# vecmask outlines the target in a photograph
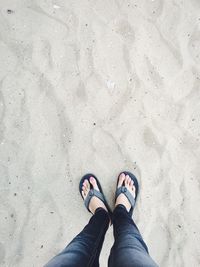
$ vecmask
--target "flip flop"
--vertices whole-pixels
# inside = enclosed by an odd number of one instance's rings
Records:
[[[123,182],[122,186],[118,188],[116,188],[115,199],[116,202],[117,197],[122,193],[126,196],[131,205],[131,209],[130,209],[129,213],[132,217],[134,207],[136,202],[139,190],[139,186],[137,178],[130,172],[126,171],[124,171],[120,173],[118,177],[117,184],[117,186],[119,182],[119,178],[122,173],[126,174],[124,175],[129,175],[129,177],[133,180],[135,188],[135,199],[133,196],[125,186],[125,183]]]
[[[101,186],[99,181],[96,176],[90,173],[89,173],[85,175],[81,178],[79,185],[79,191],[84,201],[84,203],[89,212],[91,213],[91,211],[89,209],[89,205],[91,200],[93,196],[95,196],[101,200],[103,202],[107,209],[111,219],[112,217],[112,212],[110,207],[107,202],[105,197]],[[82,195],[82,187],[85,180],[89,180],[88,181],[90,185],[90,190],[86,198],[84,200],[84,197]],[[99,191],[94,189],[92,184],[90,182],[90,178],[91,176],[94,177],[97,183],[97,185],[99,189]]]

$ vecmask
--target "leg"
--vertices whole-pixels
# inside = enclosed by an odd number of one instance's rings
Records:
[[[158,266],[152,259],[149,255],[147,247],[137,227],[132,219],[132,213],[134,202],[132,203],[124,193],[122,193],[126,191],[122,191],[117,197],[115,207],[113,214],[113,219],[114,235],[115,241],[113,246],[111,252],[109,259],[109,267],[156,267]],[[120,173],[117,187],[120,189],[122,186],[126,188],[131,196],[134,199],[136,199],[136,188],[134,184],[135,179],[131,178],[127,173]]]
[[[86,226],[70,243],[64,250],[47,263],[44,267],[80,267],[78,266],[87,267],[99,267],[99,257],[100,253],[103,243],[105,235],[109,225],[109,216],[107,212],[102,208],[98,208],[95,213],[91,218],[89,222]]]
[[[93,196],[87,206],[93,215],[89,222],[86,226],[71,242],[65,249],[46,264],[45,267],[99,267],[99,257],[100,253],[103,243],[105,235],[109,225],[110,220],[110,216],[107,209],[102,200],[95,196]],[[85,179],[82,186],[81,191],[82,196],[85,200],[90,193],[91,193],[90,189],[92,184],[93,189],[99,191],[99,189],[95,178],[91,176],[89,180]]]
[[[126,209],[123,205],[118,205],[115,209],[113,215],[113,220],[114,234],[115,242],[111,250],[111,253],[109,258],[109,262],[108,266],[111,267],[122,267],[120,266],[127,267],[159,267],[151,258],[148,253],[148,249],[137,227],[133,221],[130,215]]]

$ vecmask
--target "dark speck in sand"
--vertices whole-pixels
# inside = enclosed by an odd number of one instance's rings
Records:
[[[13,218],[14,216],[14,214],[11,214],[10,217]]]
[[[40,248],[43,248],[43,246],[42,244]]]
[[[94,121],[93,125],[95,126],[96,124]]]
[[[14,193],[14,196],[17,196],[17,193]]]
[[[181,225],[178,225],[179,228],[181,228]]]
[[[7,9],[7,13],[10,14],[14,13],[14,11],[10,9]]]

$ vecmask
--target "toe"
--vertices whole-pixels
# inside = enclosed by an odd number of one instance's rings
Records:
[[[83,187],[86,188],[87,180],[85,179],[83,183]]]
[[[135,199],[136,195],[136,191],[134,186],[133,185],[132,192],[134,193],[132,193]]]
[[[83,191],[81,192],[83,197],[85,198],[85,191],[81,190]]]
[[[133,192],[135,192],[135,189],[136,191],[134,184],[132,188]]]
[[[85,186],[88,190],[90,187],[90,185],[88,180],[85,180],[84,183]]]
[[[97,185],[96,179],[94,177],[90,177],[90,182],[95,190],[99,190],[99,189]]]
[[[130,185],[131,189],[133,187],[133,183],[134,183],[132,179],[131,178]]]
[[[125,180],[125,185],[128,186],[129,182],[129,176],[127,174]]]
[[[125,179],[125,174],[123,173],[121,173],[119,177],[118,184],[118,188],[121,187]]]
[[[85,191],[84,190],[86,197],[88,194],[90,189],[88,188],[86,188]]]
[[[132,180],[129,176],[129,186],[131,187]]]

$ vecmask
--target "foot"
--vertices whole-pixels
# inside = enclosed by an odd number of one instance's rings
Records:
[[[122,186],[124,182],[124,185],[127,189],[133,196],[135,199],[135,188],[133,180],[131,179],[129,175],[125,175],[124,173],[121,173],[119,177],[118,185],[117,186],[118,188]],[[124,205],[128,212],[130,211],[131,207],[131,205],[129,201],[126,196],[122,193],[117,197],[115,205],[115,207],[120,204]]]
[[[100,191],[99,189],[95,178],[91,176],[89,180],[90,180],[90,182],[86,179],[84,180],[82,188],[82,195],[84,199],[86,198],[90,190],[90,184],[91,183],[94,189]],[[105,209],[107,212],[107,209],[103,202],[98,198],[95,196],[93,196],[90,201],[89,205],[89,209],[92,213],[93,214],[95,213],[96,209],[100,207]]]

